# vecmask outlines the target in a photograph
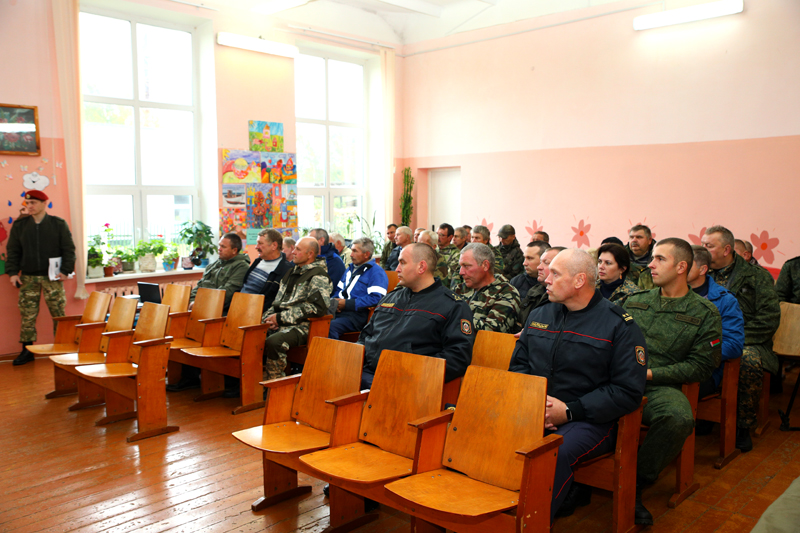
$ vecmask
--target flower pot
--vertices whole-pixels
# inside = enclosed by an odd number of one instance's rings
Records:
[[[135,270],[135,262],[133,261],[124,261],[120,264],[122,264],[122,271],[125,272],[134,272]]]
[[[190,257],[183,257],[179,260],[181,261],[181,266],[182,266],[184,270],[189,270],[193,269],[194,265],[192,262]]]
[[[102,266],[98,266],[96,267],[88,267],[87,276],[87,278],[99,278],[103,277],[104,273],[103,268]]]
[[[201,260],[201,262],[199,266],[201,268],[205,268],[207,267],[209,263],[209,259],[206,258],[206,259]]]
[[[171,271],[175,269],[176,267],[176,262],[168,262],[164,261],[166,262],[162,262],[163,267],[165,271]]]
[[[104,266],[103,269],[104,277],[113,277],[115,267],[113,266]]]
[[[139,260],[140,270],[143,272],[155,272],[156,268],[156,264],[155,255],[151,253],[147,253]]]

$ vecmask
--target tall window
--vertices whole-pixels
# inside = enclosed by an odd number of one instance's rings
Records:
[[[83,170],[86,187],[85,212],[88,235],[100,234],[105,224],[110,224],[115,234],[114,245],[132,245],[138,240],[162,236],[168,241],[175,239],[180,223],[191,219],[198,209],[197,162],[197,112],[193,34],[189,31],[153,25],[133,18],[114,18],[83,12],[80,16],[80,38],[82,89],[84,104],[83,131]]]
[[[353,215],[362,216],[365,196],[365,180],[366,98],[364,65],[306,55],[301,55],[295,62],[296,129],[298,169],[298,214],[300,228],[324,227],[352,238],[359,233],[360,225]]]

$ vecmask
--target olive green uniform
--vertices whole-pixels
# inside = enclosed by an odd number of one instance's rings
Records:
[[[782,267],[775,286],[775,289],[778,295],[779,301],[800,304],[800,256],[789,260]]]
[[[681,384],[706,381],[721,361],[721,317],[713,304],[691,291],[681,298],[663,298],[659,288],[630,295],[622,306],[635,320],[643,332],[647,343],[648,367],[652,373],[652,380],[648,381],[645,392],[648,402],[643,411],[643,423],[650,427],[639,451],[637,473],[639,480],[646,484],[655,482],[660,472],[679,454],[686,439],[693,431],[694,421],[689,401],[681,392]]]
[[[507,246],[502,244],[498,248],[499,251],[503,259],[504,265],[502,272],[505,277],[510,280],[511,279],[523,271],[524,254],[516,237],[513,242]]]
[[[468,302],[473,314],[473,322],[475,330],[485,330],[506,333],[514,333],[519,331],[521,323],[517,319],[519,314],[520,302],[518,291],[502,276],[497,276],[490,284],[477,290],[468,288],[464,282],[458,285],[453,292],[464,297]]]
[[[612,292],[608,299],[611,302],[619,306],[622,306],[627,297],[637,292],[641,292],[643,290],[630,280],[626,278],[624,282]],[[599,290],[602,282],[601,280],[597,280],[596,286]]]
[[[392,251],[397,245],[393,242],[387,241],[384,245],[382,251],[380,259],[380,266],[387,270],[388,267],[388,258]]]
[[[533,310],[550,302],[546,290],[546,286],[540,283],[537,283],[530,288],[526,295],[522,296],[520,303],[520,310],[518,315],[520,328],[522,324],[526,324],[528,316]]]

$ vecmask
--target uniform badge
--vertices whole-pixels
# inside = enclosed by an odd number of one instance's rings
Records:
[[[644,347],[640,346],[636,346],[635,349],[636,360],[640,365],[645,366],[646,364],[645,350]]]
[[[385,307],[390,308],[395,306],[395,303],[381,303],[380,305],[381,307]]]
[[[716,339],[712,341],[711,340],[710,344],[712,348],[715,348],[721,344],[721,343],[720,339]]]
[[[633,319],[630,314],[626,313],[625,312],[622,316],[625,321],[628,322],[632,320],[634,320]]]
[[[537,328],[538,329],[547,330],[549,326],[548,324],[539,323],[534,321],[531,323],[529,327]]]
[[[466,319],[462,319],[461,322],[461,331],[466,335],[471,335],[472,331],[472,325],[470,321]]]

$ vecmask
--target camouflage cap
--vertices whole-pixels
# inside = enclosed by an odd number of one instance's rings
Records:
[[[514,227],[512,225],[506,224],[501,227],[497,234],[501,238],[506,238],[512,235],[516,234]]]

